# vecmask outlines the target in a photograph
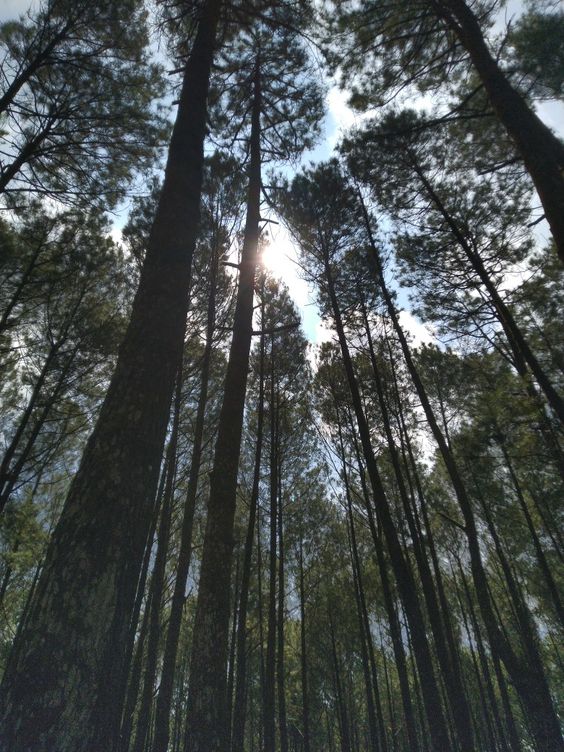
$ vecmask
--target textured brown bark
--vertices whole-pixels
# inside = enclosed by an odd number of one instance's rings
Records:
[[[526,166],[541,200],[560,258],[564,263],[564,145],[530,108],[522,97],[512,86],[489,50],[476,17],[464,0],[430,0],[439,17],[443,18],[456,35],[469,54],[475,68],[497,116],[511,137]]]
[[[161,195],[130,320],[106,398],[70,490],[57,528],[53,536],[22,637],[10,658],[3,681],[0,746],[15,752],[85,752],[114,749],[118,738],[127,638],[137,582],[147,538],[175,379],[183,346],[191,261],[198,224],[209,79],[220,1],[206,0],[191,55],[188,60]]]
[[[188,743],[192,752],[227,752],[229,740],[228,716],[226,705],[226,678],[231,568],[233,545],[233,531],[238,469],[252,329],[253,300],[259,236],[261,177],[260,117],[261,107],[260,82],[260,67],[258,59],[255,74],[250,149],[249,185],[245,234],[239,270],[239,280],[233,327],[233,334],[228,363],[213,466],[210,478],[210,491],[194,629],[188,699]]]

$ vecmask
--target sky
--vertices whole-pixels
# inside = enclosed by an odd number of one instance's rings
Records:
[[[331,338],[331,332],[324,326],[315,303],[313,292],[305,281],[301,279],[297,262],[298,254],[287,231],[282,224],[269,224],[270,246],[265,255],[265,261],[271,272],[286,284],[299,310],[305,335],[313,347]],[[359,122],[361,116],[352,111],[347,104],[348,93],[331,84],[326,95],[326,114],[323,125],[323,135],[316,147],[304,155],[302,164],[321,161],[329,157],[345,131]],[[435,341],[433,332],[413,315],[407,308],[407,292],[400,291],[398,301],[404,308],[399,315],[403,326],[411,335],[416,346],[422,343]],[[560,135],[564,135],[564,104],[555,102],[542,102],[537,107],[538,115]],[[38,4],[38,0],[0,0],[0,23],[17,17],[31,7]],[[523,0],[509,0],[498,21],[500,31],[511,16],[519,16],[523,7]],[[116,215],[113,236],[118,241],[121,236],[120,229],[126,221],[126,210]],[[538,225],[537,232],[539,241],[543,243],[548,233],[547,228]],[[432,105],[432,100],[428,99],[420,104]],[[171,109],[171,118],[175,114]]]

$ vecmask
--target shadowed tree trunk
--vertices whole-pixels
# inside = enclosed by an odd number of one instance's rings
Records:
[[[158,534],[158,542],[151,582],[151,590],[150,611],[146,661],[135,736],[132,752],[144,752],[149,732],[159,651],[162,603],[165,589],[167,554],[169,547],[176,476],[178,434],[179,425],[182,385],[182,369],[179,369],[173,423],[167,461],[168,467]]]
[[[241,590],[238,621],[235,694],[233,714],[232,745],[232,752],[243,752],[245,728],[247,641],[247,616],[253,545],[258,504],[263,437],[264,409],[264,336],[261,336],[260,345],[259,380],[259,395],[257,411],[257,430],[253,477],[250,505],[241,582]],[[264,302],[262,307],[261,326],[264,327]]]
[[[333,622],[330,612],[328,616],[331,645],[331,651],[334,682],[337,706],[341,746],[341,752],[351,752],[351,732],[342,683],[341,668],[338,653]]]
[[[275,399],[274,372],[273,366],[274,355],[271,347],[270,403],[269,408],[270,416],[270,531],[269,564],[268,617],[267,636],[267,644],[265,666],[265,682],[263,700],[264,728],[264,746],[265,752],[275,752],[275,695],[276,639],[276,545],[277,537],[276,532],[278,516],[277,512],[278,496],[278,465],[276,457],[277,428],[276,423],[277,417]]]
[[[421,682],[423,699],[433,747],[438,752],[449,748],[450,742],[429,647],[422,614],[417,595],[418,590],[408,562],[404,556],[391,513],[387,498],[378,469],[367,422],[345,334],[331,269],[327,257],[325,257],[325,278],[341,351],[344,369],[346,374],[363,452],[367,466],[367,470],[374,496],[378,518],[383,531],[401,598],[407,614],[412,635]]]
[[[152,748],[153,752],[166,752],[169,740],[170,731],[169,724],[179,639],[185,600],[185,590],[191,560],[193,525],[202,455],[206,411],[208,400],[208,392],[216,313],[216,276],[218,259],[216,252],[212,262],[206,329],[206,341],[203,355],[198,402],[194,431],[192,452],[187,490],[184,504],[179,551],[168,625],[166,634],[160,683],[157,698],[154,735]]]
[[[411,698],[406,659],[400,628],[392,592],[392,588],[388,574],[388,565],[385,557],[382,537],[377,529],[360,455],[360,450],[351,417],[350,422],[360,480],[372,538],[376,555],[376,561],[379,573],[389,626],[401,695],[405,723],[410,752],[417,752],[420,748],[417,733],[413,706]]]
[[[281,488],[281,463],[279,455],[279,447],[277,443],[277,454],[279,491],[278,500],[278,595],[277,618],[277,643],[276,674],[278,693],[278,714],[280,741],[280,752],[288,752],[288,742],[285,685],[284,635],[285,604],[284,549],[283,518],[283,512]]]
[[[472,722],[461,675],[458,669],[458,663],[449,650],[450,645],[446,635],[431,570],[420,540],[420,536],[410,504],[398,453],[391,427],[390,417],[371,334],[368,316],[362,291],[358,290],[369,353],[384,430],[403,508],[408,525],[423,591],[429,621],[433,635],[442,677],[448,692],[447,702],[450,704],[462,752],[472,752],[474,746]]]
[[[260,63],[257,57],[254,75],[247,212],[244,241],[239,268],[238,290],[233,325],[233,334],[226,374],[213,467],[210,477],[210,488],[194,629],[188,699],[188,741],[191,752],[227,752],[229,739],[226,687],[227,651],[230,610],[230,587],[237,480],[252,329],[253,300],[259,236],[261,177],[260,119],[261,106]]]
[[[489,50],[476,17],[464,0],[429,0],[439,17],[443,18],[468,52],[495,112],[514,142],[534,183],[544,209],[560,258],[564,263],[564,145],[530,108],[522,97],[512,86]]]
[[[198,225],[209,78],[220,5],[219,0],[207,0],[203,6],[194,43],[186,67],[160,201],[151,231],[137,295],[111,383],[94,430],[87,445],[56,530],[52,538],[22,636],[11,655],[4,676],[0,745],[12,752],[84,752],[96,749],[112,750],[117,742],[128,632],[151,515],[174,385],[183,346],[191,263]]]
[[[360,197],[375,267],[377,280],[406,364],[430,428],[446,467],[464,520],[464,529],[468,543],[473,581],[491,648],[504,663],[527,713],[533,734],[539,746],[548,752],[562,752],[564,745],[553,704],[543,671],[539,673],[529,661],[516,653],[503,631],[495,613],[489,593],[487,576],[483,565],[476,522],[471,502],[456,462],[439,427],[424,386],[413,360],[407,340],[399,322],[394,303],[386,284],[378,250],[374,240],[367,211]]]

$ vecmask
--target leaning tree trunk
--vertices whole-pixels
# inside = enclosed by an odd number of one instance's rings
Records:
[[[325,258],[325,277],[343,362],[368,473],[376,505],[378,518],[384,534],[397,584],[410,626],[421,683],[425,710],[432,740],[433,749],[438,752],[449,748],[450,742],[437,682],[418,597],[418,589],[409,564],[404,555],[397,533],[384,487],[380,476],[358,385],[354,371],[333,280],[333,274],[327,258]]]
[[[450,706],[462,752],[472,752],[474,745],[472,721],[462,677],[455,659],[450,650],[450,646],[438,601],[435,585],[416,524],[415,516],[411,508],[396,445],[394,440],[386,397],[374,348],[365,302],[361,290],[359,291],[363,320],[383,427],[387,442],[399,494],[412,541],[415,558],[421,581],[424,600],[426,604],[430,627],[434,638],[437,657],[444,683],[447,690],[447,701]]]
[[[464,0],[430,0],[438,16],[444,19],[467,51],[482,83],[495,113],[509,134],[522,158],[538,193],[560,257],[564,263],[564,145],[530,108],[522,97],[513,87],[491,53],[485,40],[476,17]]]
[[[230,588],[237,481],[250,348],[252,335],[253,300],[259,236],[261,176],[260,119],[261,108],[260,67],[258,58],[255,73],[250,146],[250,166],[245,235],[239,270],[239,284],[233,326],[233,334],[228,363],[210,486],[193,641],[188,699],[188,742],[191,752],[227,752],[229,737],[226,686],[227,651],[230,610]]]
[[[414,362],[404,333],[400,325],[394,303],[386,284],[378,250],[373,237],[367,210],[362,202],[363,211],[375,266],[377,280],[392,324],[399,341],[403,356],[428,423],[445,465],[463,518],[470,557],[472,575],[478,601],[492,650],[504,663],[527,714],[532,732],[540,748],[549,752],[563,752],[564,744],[550,693],[543,672],[538,673],[530,663],[515,651],[500,626],[490,597],[487,577],[482,558],[477,527],[473,508],[457,464],[439,427],[424,386]]]
[[[176,477],[177,451],[182,385],[182,368],[179,369],[176,391],[174,414],[170,443],[168,450],[168,467],[158,534],[158,542],[151,582],[151,591],[149,625],[146,660],[134,742],[132,746],[132,752],[144,752],[150,728],[151,711],[153,703],[155,682],[158,664],[163,598],[166,585],[166,569],[170,538]]]
[[[517,370],[522,379],[528,380],[527,368],[537,381],[551,407],[564,425],[564,401],[533,352],[508,307],[503,300],[486,269],[480,256],[471,246],[452,215],[417,162],[412,160],[413,169],[431,200],[444,219],[457,242],[465,254],[473,269],[488,292],[496,312],[497,317],[502,327],[514,356]],[[543,426],[545,418],[542,404],[539,409],[541,414],[541,426]]]
[[[53,536],[21,639],[11,655],[4,675],[0,746],[13,752],[84,752],[96,749],[113,750],[118,736],[128,630],[147,536],[174,386],[183,346],[191,263],[198,225],[209,78],[220,6],[219,0],[206,0],[192,51],[187,63],[177,117],[172,136],[162,193],[149,239],[147,253],[131,317],[106,398],[70,490],[57,528]]]

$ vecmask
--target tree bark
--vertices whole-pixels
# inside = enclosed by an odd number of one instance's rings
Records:
[[[203,7],[191,56],[188,60],[166,168],[164,183],[130,320],[106,398],[70,490],[57,528],[52,538],[21,641],[11,655],[4,676],[0,731],[0,745],[12,752],[52,752],[85,752],[96,749],[113,750],[118,739],[126,646],[137,581],[147,538],[175,379],[183,345],[192,254],[198,226],[209,78],[220,6],[219,0],[208,0]]]
[[[501,629],[494,612],[489,594],[487,577],[482,560],[477,527],[472,505],[456,462],[439,427],[425,389],[414,362],[404,333],[400,325],[394,303],[386,285],[378,251],[371,230],[368,214],[362,202],[366,226],[375,265],[377,279],[395,332],[398,338],[404,358],[430,428],[446,467],[465,523],[464,527],[468,543],[473,581],[492,650],[503,660],[526,711],[536,740],[540,747],[547,752],[562,752],[564,745],[552,701],[544,680],[515,652]]]
[[[155,725],[152,748],[153,752],[166,752],[170,736],[170,715],[177,655],[185,600],[185,589],[191,561],[193,526],[202,456],[206,409],[207,405],[211,362],[216,313],[216,292],[217,252],[214,252],[210,277],[210,294],[208,300],[206,331],[206,341],[204,349],[200,379],[200,389],[194,429],[193,443],[188,482],[183,511],[178,558],[163,656],[163,662],[155,712]]]
[[[276,561],[277,523],[278,517],[277,506],[279,501],[278,496],[278,464],[276,458],[277,426],[276,425],[277,417],[275,401],[275,394],[273,360],[273,353],[271,349],[270,400],[270,525],[269,568],[268,613],[267,632],[267,644],[265,666],[265,680],[263,706],[264,726],[264,746],[265,752],[275,752],[275,674],[276,656],[275,652],[276,640],[276,584],[277,574]]]
[[[311,752],[310,727],[310,718],[307,651],[306,628],[305,578],[304,573],[303,550],[303,544],[302,537],[300,537],[299,548],[299,584],[300,618],[300,658],[302,702],[303,744],[303,752]]]
[[[213,466],[210,478],[210,491],[194,629],[188,699],[188,740],[191,752],[227,752],[229,739],[228,716],[226,704],[226,677],[231,569],[233,545],[233,529],[236,499],[237,480],[252,329],[253,300],[259,236],[261,176],[260,116],[261,110],[260,62],[257,58],[255,74],[250,145],[251,152],[245,234],[241,258],[238,289],[233,328],[233,334],[228,363]]]
[[[257,430],[253,477],[242,574],[238,621],[235,696],[233,714],[232,739],[231,747],[233,752],[243,752],[244,743],[246,715],[245,711],[246,699],[247,630],[247,616],[251,571],[253,545],[258,504],[263,437],[264,409],[264,337],[261,335],[260,346],[259,381],[259,394],[257,410]],[[261,330],[264,324],[264,305],[263,303],[261,321]]]
[[[158,659],[161,619],[161,610],[165,586],[167,556],[169,546],[176,476],[177,450],[182,384],[182,369],[179,370],[172,430],[167,459],[167,474],[158,534],[158,542],[151,582],[151,599],[145,668],[135,736],[132,752],[144,752],[149,731]]]
[[[276,460],[278,464],[278,478],[279,484],[278,507],[278,579],[277,631],[276,674],[278,693],[278,715],[280,742],[280,752],[288,752],[288,741],[285,684],[284,635],[285,601],[284,552],[283,517],[281,486],[281,464],[279,454],[279,447],[277,446]]]
[[[431,571],[423,549],[410,504],[397,449],[394,441],[387,403],[375,353],[364,299],[359,289],[363,318],[380,411],[391,460],[412,542],[433,637],[443,680],[447,689],[447,701],[451,707],[458,738],[462,752],[473,752],[474,744],[472,722],[461,674],[458,669],[458,664],[451,652]]]
[[[369,526],[376,555],[376,561],[382,587],[382,592],[390,629],[390,633],[400,688],[406,731],[410,752],[417,752],[420,748],[416,727],[414,710],[412,704],[405,652],[393,596],[391,583],[388,574],[388,565],[384,551],[383,542],[376,526],[360,456],[360,451],[351,417],[351,427],[362,490],[369,522]]]
[[[476,17],[464,0],[430,0],[439,16],[445,20],[467,51],[497,116],[506,129],[516,146],[532,179],[544,209],[560,258],[564,263],[564,145],[530,108],[522,97],[512,86],[489,50]]]
[[[389,504],[378,469],[368,426],[345,335],[339,306],[334,286],[331,269],[327,258],[325,258],[325,277],[342,356],[343,364],[346,374],[363,451],[374,496],[378,517],[382,527],[400,594],[410,625],[421,682],[426,714],[434,749],[438,752],[449,748],[450,742],[427,638],[424,622],[417,595],[418,589],[409,565],[404,556],[391,513]]]

